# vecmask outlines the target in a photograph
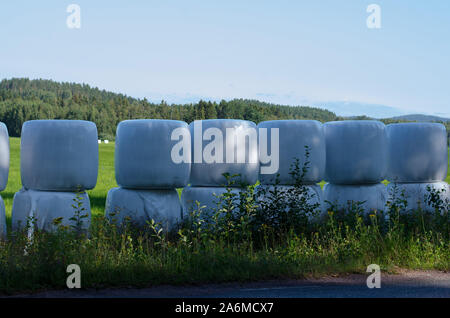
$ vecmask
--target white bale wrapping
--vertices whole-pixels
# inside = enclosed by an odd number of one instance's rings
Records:
[[[156,223],[160,223],[166,230],[171,230],[182,220],[181,206],[178,194],[175,189],[134,190],[117,187],[110,189],[107,195],[105,215],[109,220],[117,222],[117,224],[123,224],[125,218],[129,218],[132,223],[139,226],[145,226],[153,219]]]
[[[22,189],[14,194],[12,213],[12,226],[14,231],[18,230],[27,226],[27,222],[31,221],[31,217],[36,228],[47,231],[53,231],[58,228],[52,222],[57,218],[62,217],[61,225],[73,227],[76,226],[76,221],[69,219],[75,216],[77,210],[71,205],[77,205],[74,201],[78,195],[85,211],[80,211],[80,215],[88,215],[88,217],[82,218],[82,229],[87,230],[90,225],[91,215],[89,198],[86,192],[79,193],[69,192],[38,191]]]
[[[325,137],[322,123],[314,120],[276,120],[262,122],[258,124],[258,132],[262,128],[267,129],[267,141],[268,154],[271,154],[271,137],[272,139],[271,128],[279,128],[279,171],[272,174],[260,174],[259,177],[260,184],[275,184],[275,179],[278,172],[280,185],[290,185],[295,184],[290,173],[292,165],[295,161],[295,158],[299,159],[300,169],[305,162],[305,146],[309,147],[309,162],[308,170],[303,179],[303,183],[308,184],[313,184],[323,180],[325,171],[325,161],[326,157],[325,148]],[[270,164],[264,164],[260,162],[261,168]],[[260,160],[261,158],[261,144],[260,146]]]
[[[380,211],[384,211],[385,209],[387,198],[388,198],[386,186],[382,183],[366,185],[340,185],[328,183],[324,187],[324,201],[329,201],[337,210],[348,210],[354,203],[366,201],[359,206],[364,210],[365,214],[375,210]],[[330,208],[329,203],[325,202],[328,210]]]
[[[21,177],[23,188],[46,191],[74,191],[94,188],[97,182],[98,166],[98,145],[97,128],[94,122],[75,120],[34,120],[23,123],[21,138]]]
[[[306,185],[302,186],[306,189],[306,194],[308,198],[305,202],[310,206],[318,204],[317,210],[317,215],[308,214],[309,221],[318,220],[325,210],[324,201],[324,197],[322,189],[319,185],[315,184],[316,185]],[[255,188],[256,193],[258,194],[257,201],[259,205],[263,202],[269,202],[272,196],[270,192],[272,192],[276,189],[274,185],[260,185]],[[280,185],[276,187],[278,192],[279,190],[280,195],[285,195],[295,187],[292,186]],[[265,197],[260,194],[265,193]]]
[[[437,123],[401,123],[387,125],[387,130],[389,141],[389,154],[388,179],[392,182],[433,182],[446,180],[447,172],[448,157],[447,138],[447,133],[444,125]]]
[[[433,183],[392,183],[388,184],[387,189],[390,200],[397,199],[407,201],[406,211],[401,212],[417,211],[420,207],[424,212],[434,213],[435,209],[429,200],[430,196],[430,191],[428,191],[428,186],[439,193],[439,197],[443,202],[445,206],[446,199],[448,208],[448,200],[450,200],[450,191],[448,183],[444,182],[435,182]]]
[[[0,197],[0,239],[2,239],[6,238],[7,233],[6,218],[5,207],[4,202],[1,196]]]
[[[9,169],[10,157],[9,136],[7,128],[4,123],[0,122],[0,191],[3,191],[6,187],[8,180]]]
[[[183,211],[183,216],[189,216],[193,211],[197,211],[198,207],[196,202],[199,202],[200,207],[204,207],[201,211],[203,217],[210,217],[217,212],[220,207],[220,198],[223,194],[227,192],[227,188],[221,187],[193,187],[189,186],[184,188],[181,195],[181,199]],[[237,188],[232,188],[232,193],[238,195],[243,189]]]
[[[219,187],[223,186],[227,184],[226,180],[223,176],[224,172],[231,175],[240,174],[240,178],[235,178],[235,180],[247,184],[255,184],[258,178],[259,166],[257,132],[255,123],[243,120],[221,119],[212,119],[210,120],[194,121],[189,126],[191,132],[192,160],[190,182],[192,186]],[[252,133],[256,134],[256,142],[250,142],[250,138],[246,137],[245,145],[239,144],[238,146],[237,136],[244,136],[246,132]],[[218,157],[218,161],[210,162],[205,162],[203,154],[209,154],[209,150]],[[195,127],[200,127],[199,124],[201,124],[203,136],[197,131],[195,131]],[[207,145],[212,143],[218,146],[214,151]],[[221,143],[218,137],[212,133],[218,133],[223,137]],[[237,160],[241,155],[246,160]],[[227,127],[230,133],[227,139]],[[205,135],[210,140],[203,140]],[[233,127],[235,134],[231,134]],[[223,154],[219,157],[220,150]],[[211,132],[211,136],[207,135]]]
[[[187,123],[181,121],[169,120],[127,120],[119,123],[117,128],[115,150],[115,164],[116,178],[118,185],[125,188],[142,189],[170,189],[187,185],[190,173],[190,134]],[[185,134],[183,138],[186,138],[187,146],[181,151],[186,151],[186,162],[175,163],[172,157],[172,150],[178,142],[178,137],[174,140],[171,139],[173,131],[178,131]]]
[[[326,175],[325,180],[331,183],[340,184],[361,184],[376,183],[382,181],[385,177],[387,168],[388,150],[388,141],[385,126],[382,122],[362,120],[364,121],[351,120],[353,121],[345,121],[329,122],[324,124],[325,135],[326,139]]]

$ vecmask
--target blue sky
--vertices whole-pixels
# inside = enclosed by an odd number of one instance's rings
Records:
[[[0,78],[18,77],[45,78],[61,81],[82,82],[105,89],[155,101],[190,102],[203,98],[216,100],[238,98],[250,98],[293,105],[315,105],[328,107],[345,114],[373,113],[381,117],[388,113],[424,113],[450,117],[450,0],[411,1],[404,0],[286,1],[243,0],[127,1],[20,1],[0,2]],[[66,8],[71,2],[81,6],[81,29],[68,29]],[[367,29],[367,6],[372,3],[379,4],[381,9],[381,29]]]

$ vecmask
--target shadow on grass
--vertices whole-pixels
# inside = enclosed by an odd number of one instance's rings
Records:
[[[105,207],[106,199],[106,195],[96,195],[90,194],[89,197],[90,199],[91,211],[95,210],[99,210],[104,211]]]
[[[12,200],[15,194],[15,192],[11,192],[7,191],[9,192],[2,192],[0,193],[1,197],[5,200],[6,199],[10,199]]]

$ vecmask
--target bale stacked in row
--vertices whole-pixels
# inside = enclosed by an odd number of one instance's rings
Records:
[[[180,200],[176,188],[187,186],[190,173],[190,160],[191,154],[189,129],[186,122],[171,120],[128,120],[120,122],[116,130],[115,163],[116,180],[119,187],[111,189],[108,193],[106,204],[106,217],[120,224],[127,218],[137,225],[145,226],[147,222],[152,220],[162,224],[164,228],[169,229],[182,219]]]
[[[0,122],[0,191],[3,191],[6,187],[8,179],[9,169],[9,137],[7,128],[4,123]],[[2,198],[0,195],[0,239],[6,237],[6,221],[5,206]]]
[[[317,183],[323,180],[325,172],[325,139],[323,126],[320,122],[312,120],[275,120],[262,122],[258,124],[258,130],[260,137],[267,136],[267,138],[260,138],[261,143],[259,146],[261,170],[259,176],[260,183],[259,190],[266,195],[272,191],[275,185],[280,185],[279,189],[283,193],[291,191],[292,187],[297,183],[306,189],[304,193],[307,197],[308,204],[313,205],[323,206],[323,197],[321,188]],[[265,171],[266,166],[274,165],[274,160],[278,161],[277,165],[279,168],[275,171]],[[297,160],[300,172],[297,176],[292,175]],[[264,159],[269,153],[272,158],[271,163],[266,163]],[[302,167],[306,168],[306,173],[302,176]],[[266,200],[262,196],[259,200]],[[311,221],[314,215],[310,215]]]
[[[447,164],[448,160],[447,143],[447,133],[444,125],[436,123],[401,123],[387,125],[387,129],[389,140],[389,161],[387,177],[390,182],[388,189],[392,196],[401,199],[406,199],[407,203],[407,210],[416,210],[420,208],[425,211],[432,212],[436,207],[429,201],[430,189],[436,190],[439,194],[436,199],[440,199],[444,201],[449,199],[449,187],[447,183],[443,181],[447,174]]]
[[[331,203],[333,207],[339,210],[349,209],[356,204],[367,213],[374,210],[384,210],[387,198],[386,187],[380,183],[385,177],[387,171],[388,139],[385,125],[378,121],[337,121],[324,124],[326,143],[326,167],[325,180],[329,182],[324,188],[325,200]]]
[[[190,182],[190,186],[183,189],[182,198],[183,214],[188,214],[197,209],[197,202],[205,208],[201,212],[206,216],[210,216],[215,212],[220,200],[219,196],[226,192],[226,186],[231,185],[233,193],[239,194],[243,185],[255,184],[258,178],[259,166],[257,133],[256,126],[253,122],[242,120],[220,119],[200,120],[192,122],[189,126],[191,134],[192,158]],[[234,184],[229,184],[223,173],[227,173],[231,176],[240,175],[229,180]]]
[[[39,229],[51,231],[56,229],[55,218],[62,218],[60,224],[66,226],[77,226],[76,221],[71,219],[79,212],[79,216],[88,215],[82,219],[82,228],[87,229],[90,224],[90,204],[88,195],[84,191],[95,187],[97,181],[98,167],[98,158],[97,127],[93,122],[76,120],[34,120],[23,123],[21,138],[21,179],[23,188],[15,194],[13,203],[12,216],[13,231],[32,223]],[[82,204],[79,210],[73,207],[77,204],[74,200]]]

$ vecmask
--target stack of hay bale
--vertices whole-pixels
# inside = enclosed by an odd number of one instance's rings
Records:
[[[221,119],[211,119],[193,121],[189,126],[191,134],[192,156],[190,186],[183,189],[181,200],[185,216],[197,209],[197,202],[206,208],[202,209],[203,216],[211,216],[216,210],[219,201],[218,197],[226,192],[227,180],[222,174],[227,173],[231,176],[240,174],[240,177],[233,178],[232,193],[239,195],[242,185],[252,185],[256,183],[258,178],[259,166],[257,132],[255,123],[243,120]]]
[[[128,120],[120,122],[116,130],[115,159],[115,166],[116,180],[119,187],[111,189],[108,193],[105,213],[107,218],[118,224],[122,224],[126,218],[136,225],[145,226],[151,219],[160,224],[166,229],[171,230],[182,218],[180,201],[176,189],[187,185],[190,172],[190,135],[187,123],[181,121],[171,120],[141,119],[143,120]],[[187,159],[183,161],[174,160],[173,156],[181,156]],[[179,142],[184,143],[188,146],[181,148],[176,147]]]
[[[447,133],[444,125],[437,123],[401,123],[387,125],[387,129],[389,140],[389,153],[388,180],[391,182],[388,186],[388,190],[391,195],[403,200],[402,193],[407,202],[407,210],[410,211],[420,209],[427,212],[433,212],[434,208],[427,199],[429,194],[428,187],[434,189],[439,192],[439,198],[444,201],[449,198],[449,185],[444,181],[447,174],[448,155],[447,148]]]
[[[8,179],[9,169],[9,137],[7,128],[4,123],[0,122],[0,191],[3,191],[6,187]],[[0,195],[0,239],[5,238],[7,233],[6,228],[6,221],[5,206],[2,198]]]
[[[358,121],[343,121],[329,122],[324,124],[326,143],[326,174],[325,181],[330,182],[324,186],[324,198],[339,210],[347,210],[357,203],[367,213],[375,210],[380,211],[384,210],[387,198],[386,187],[380,182],[385,179],[385,175],[387,171],[388,147],[388,139],[385,125],[381,122],[368,120]]]
[[[74,199],[81,203],[80,216],[87,215],[82,221],[82,228],[87,229],[90,224],[90,205],[89,198],[85,190],[94,188],[97,182],[98,166],[98,158],[97,127],[93,122],[77,120],[34,120],[23,123],[21,138],[21,179],[23,188],[15,194],[13,203],[12,216],[13,231],[25,226],[31,222],[39,229],[50,231],[55,230],[56,226],[53,221],[58,218],[62,218],[60,225],[69,226],[76,226],[76,222],[69,219],[75,216],[77,211],[73,206],[75,204]]]
[[[323,180],[325,172],[325,163],[326,155],[324,130],[322,123],[314,120],[276,120],[262,122],[258,124],[258,128],[259,134],[267,134],[267,147],[260,143],[260,159],[261,171],[259,175],[260,186],[265,194],[269,193],[274,190],[274,185],[278,183],[280,192],[287,193],[293,187],[295,181],[291,173],[296,159],[298,159],[300,173],[307,160],[310,163],[306,166],[307,170],[300,183],[305,187],[308,199],[307,203],[311,205],[319,205],[320,209],[323,207],[323,196],[321,188],[317,183]],[[278,157],[279,169],[276,171],[268,171],[265,174],[265,168],[271,165],[263,162],[263,156],[270,154],[274,160],[274,155]],[[279,141],[278,147],[274,149],[271,148],[278,139]],[[263,147],[267,149],[267,154],[261,154]],[[306,158],[306,149],[309,153],[309,158]],[[312,220],[313,215],[308,215],[310,220]],[[278,133],[278,137],[273,135]],[[261,201],[265,198],[259,198]]]

